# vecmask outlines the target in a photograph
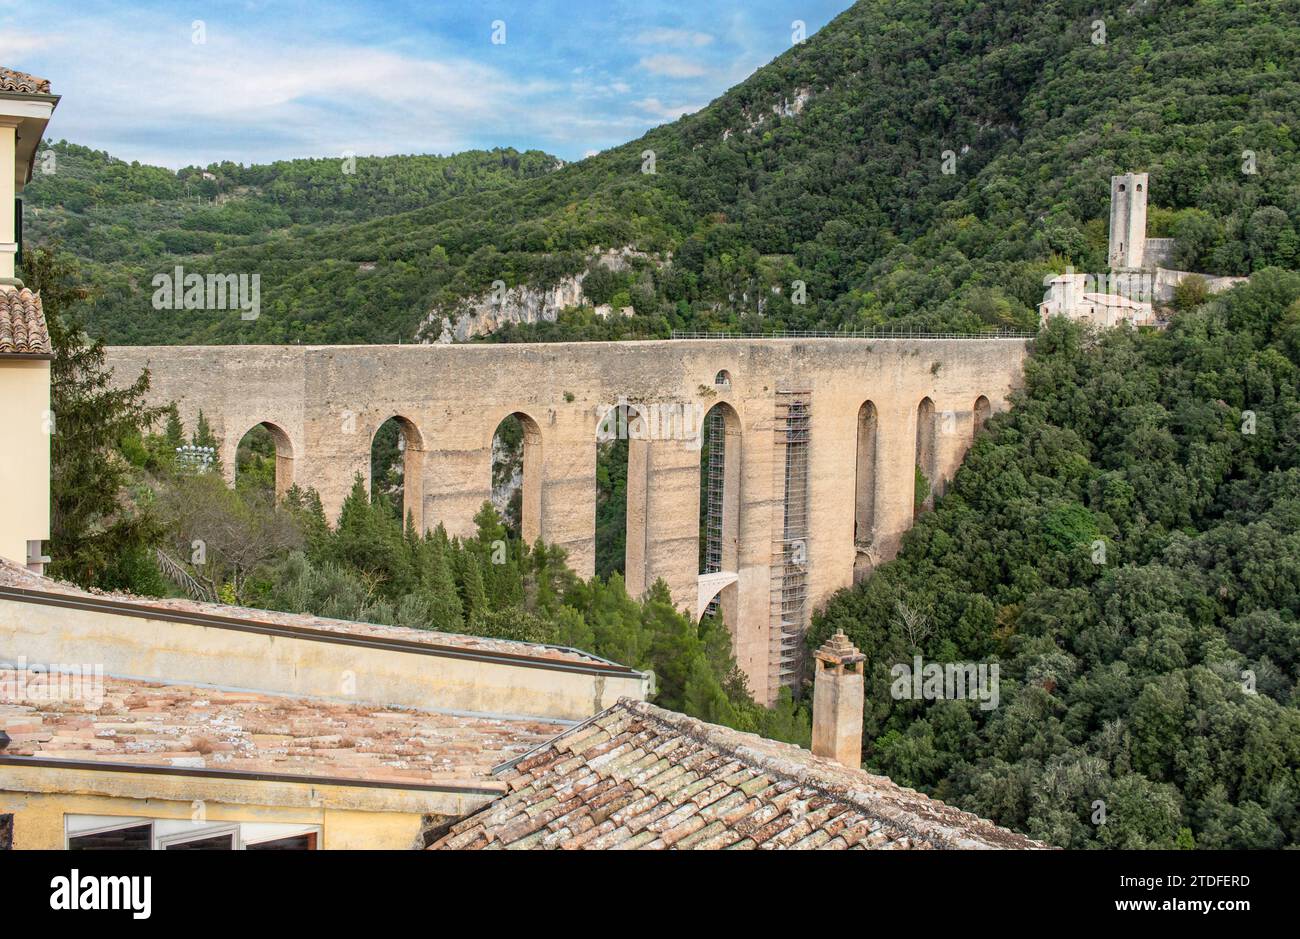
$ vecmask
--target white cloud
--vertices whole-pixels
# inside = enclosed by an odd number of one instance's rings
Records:
[[[643,45],[653,45],[677,47],[701,47],[713,43],[713,36],[706,33],[682,29],[664,28],[660,27],[644,30],[635,37],[634,42]]]
[[[24,71],[20,63],[22,57],[48,47],[51,41],[49,37],[36,34],[13,31],[6,26],[0,34],[0,61],[7,67],[14,68],[20,71]]]
[[[548,60],[505,54],[515,46],[492,48],[437,29],[373,27],[358,10],[329,6],[307,19],[249,0],[256,12],[215,5],[206,14],[132,9],[101,0],[0,1],[0,63],[48,78],[62,100],[47,133],[109,151],[120,157],[174,167],[229,159],[246,163],[305,156],[438,153],[488,146],[536,146],[568,157],[623,142],[654,125],[696,110],[731,77],[735,27],[724,14],[700,16],[700,29],[660,27],[629,31],[608,23],[604,53]],[[191,21],[205,16],[206,44],[193,44]]]
[[[4,30],[0,58],[8,65],[19,48],[41,49],[41,58],[58,64],[50,77],[55,93],[64,95],[48,133],[93,144],[120,156],[173,166],[230,159],[246,162],[305,155],[451,152],[474,146],[473,132],[499,127],[502,144],[516,141],[522,128],[558,137],[568,124],[586,123],[576,106],[569,114],[537,107],[537,99],[550,96],[557,86],[545,81],[515,79],[497,69],[465,58],[435,54],[425,57],[387,49],[333,42],[284,43],[275,37],[236,32],[214,19],[207,22],[207,42],[193,44],[188,20],[160,28],[156,20],[60,22],[58,32],[16,35]]]
[[[638,65],[652,74],[675,78],[692,78],[704,76],[708,72],[700,63],[675,54],[658,54],[644,57],[639,61]]]
[[[666,105],[657,97],[648,97],[635,102],[635,105],[644,112],[662,120],[670,121],[699,110],[703,105],[692,104],[672,106]]]
[[[570,91],[575,95],[595,99],[607,99],[627,94],[632,90],[628,83],[621,81],[599,82],[583,79],[574,81],[570,85]]]

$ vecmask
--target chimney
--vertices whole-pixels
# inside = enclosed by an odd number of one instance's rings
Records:
[[[863,724],[865,658],[842,631],[838,631],[815,654],[816,667],[813,701],[812,753],[828,758],[854,769],[861,767],[861,739]]]

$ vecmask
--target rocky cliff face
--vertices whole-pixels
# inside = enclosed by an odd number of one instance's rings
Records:
[[[505,325],[555,321],[563,309],[590,304],[581,287],[586,275],[585,271],[568,276],[549,286],[541,287],[521,285],[509,288],[502,287],[464,299],[450,309],[436,307],[430,310],[416,333],[415,341],[444,343],[459,342],[490,334]],[[599,264],[618,274],[628,270],[635,259],[658,260],[629,246],[595,252],[591,255],[587,270]],[[604,314],[628,315],[628,309],[613,312],[606,307]]]
[[[442,343],[467,340],[491,333],[507,323],[523,324],[557,320],[560,310],[583,303],[580,275],[566,277],[549,288],[519,286],[469,298],[448,314],[438,310],[432,311],[417,335],[417,339],[424,341],[432,339]],[[433,328],[437,330],[436,337],[432,335]]]

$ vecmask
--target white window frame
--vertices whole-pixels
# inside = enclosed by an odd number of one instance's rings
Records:
[[[224,823],[222,824],[198,827],[192,830],[179,832],[163,836],[159,836],[154,839],[154,850],[166,850],[174,845],[224,836],[229,836],[232,840],[231,850],[242,850],[243,846],[239,834],[239,823]]]
[[[245,850],[247,846],[307,835],[315,835],[315,850],[322,850],[324,827],[318,824],[268,823],[225,821],[200,825],[160,835],[158,822],[179,822],[184,820],[152,817],[99,816],[105,823],[71,832],[69,825],[71,819],[87,817],[79,813],[64,813],[64,849],[69,851],[71,839],[102,834],[123,829],[149,826],[148,850],[165,850],[175,844],[227,835],[233,838],[233,850]],[[279,832],[265,830],[271,826],[282,828]]]
[[[118,830],[148,826],[150,850],[154,850],[155,840],[156,842],[154,820],[149,818],[125,818],[121,821],[74,832],[69,832],[67,826],[68,815],[65,815],[64,822],[65,833],[64,842],[65,851],[71,849],[70,841],[74,838],[79,838],[112,832]]]

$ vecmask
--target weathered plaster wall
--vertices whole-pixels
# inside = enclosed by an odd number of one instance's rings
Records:
[[[531,666],[500,663],[264,633],[199,624],[8,600],[0,605],[0,662],[15,662],[20,655],[30,662],[99,665],[106,675],[253,689],[264,692],[402,707],[581,721],[626,697],[643,700],[650,696],[649,679],[636,673],[630,676],[589,673],[559,661]]]
[[[472,532],[474,514],[490,496],[492,436],[502,417],[520,411],[539,429],[538,486],[524,485],[542,538],[567,549],[574,569],[588,577],[594,568],[596,426],[602,409],[625,397],[632,403],[731,404],[740,421],[737,580],[728,610],[738,657],[760,701],[775,697],[770,620],[773,545],[784,497],[775,429],[778,391],[804,391],[811,405],[808,577],[810,610],[853,579],[857,413],[864,401],[872,401],[878,412],[875,530],[869,551],[872,564],[893,556],[912,521],[918,404],[927,396],[935,403],[937,488],[955,471],[973,436],[973,404],[983,395],[1000,411],[1020,376],[1027,343],[1023,340],[768,339],[546,344],[290,347],[116,347],[107,356],[123,383],[149,366],[155,402],[176,401],[189,428],[201,408],[222,440],[222,457],[229,469],[239,437],[256,422],[271,421],[285,431],[294,482],[319,490],[328,515],[335,517],[356,473],[368,478],[370,443],[381,422],[397,414],[416,427],[424,450],[418,484],[423,525],[445,524],[452,535]],[[696,441],[634,439],[629,458],[627,580],[634,593],[663,577],[680,607],[693,611],[697,598],[700,453]],[[732,375],[729,389],[713,385],[720,368]]]
[[[42,766],[4,764],[0,766],[0,813],[14,813],[13,848],[55,850],[65,848],[65,815],[94,815],[184,820],[192,818],[195,804],[202,803],[207,822],[279,823],[321,826],[321,849],[411,849],[426,816],[457,817],[476,810],[493,798],[493,793],[468,793],[262,780],[244,780]]]

